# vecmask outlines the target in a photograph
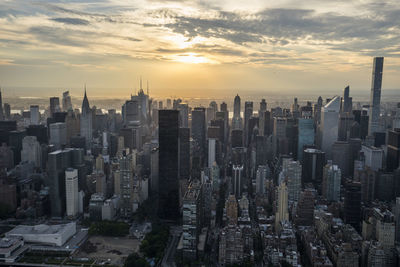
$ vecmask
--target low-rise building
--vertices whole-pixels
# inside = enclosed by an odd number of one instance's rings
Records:
[[[24,246],[24,242],[23,238],[19,237],[8,237],[0,239],[0,262],[11,263],[16,262],[28,248],[29,247]]]
[[[27,243],[32,243],[37,244],[57,246],[61,246],[69,240],[76,232],[76,222],[72,222],[67,224],[50,225],[42,224],[33,226],[23,225],[19,225],[4,235],[8,238],[21,238]]]

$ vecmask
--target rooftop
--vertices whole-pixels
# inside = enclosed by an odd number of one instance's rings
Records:
[[[64,232],[71,224],[76,224],[74,223],[70,223],[66,224],[51,225],[41,224],[32,226],[26,225],[19,225],[7,233],[7,235],[14,235],[41,234],[55,234]]]

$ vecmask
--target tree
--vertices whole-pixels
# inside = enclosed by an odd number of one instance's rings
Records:
[[[162,258],[165,249],[168,241],[169,235],[169,231],[168,227],[162,226],[154,225],[152,231],[146,235],[140,246],[140,250],[146,258],[156,258],[157,261]]]
[[[131,253],[127,258],[124,264],[124,267],[150,267],[150,265],[145,259],[141,257],[136,253]]]
[[[140,223],[144,222],[146,220],[154,221],[156,218],[156,201],[153,201],[155,200],[148,198],[150,199],[145,200],[138,208],[134,214],[133,213],[132,218],[136,221]]]
[[[122,222],[101,221],[100,222],[96,222],[92,223],[89,229],[89,234],[92,235],[117,236],[124,236],[128,235],[129,231],[129,224]]]

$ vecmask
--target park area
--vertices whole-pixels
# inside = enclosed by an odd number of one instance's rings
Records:
[[[127,237],[115,237],[95,236],[91,236],[82,248],[75,257],[82,258],[87,258],[96,259],[96,264],[107,264],[118,266],[122,266],[126,258],[131,253],[139,251],[140,241],[136,239],[132,239]]]

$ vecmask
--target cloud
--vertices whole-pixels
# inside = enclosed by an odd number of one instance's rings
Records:
[[[62,23],[66,24],[77,25],[89,25],[89,21],[84,19],[76,18],[52,18],[51,20]]]
[[[217,16],[213,18],[202,18],[183,16],[174,16],[175,22],[163,25],[176,33],[181,34],[189,38],[193,38],[197,36],[220,38],[242,45],[249,43],[262,43],[266,42],[276,46],[285,45],[302,41],[307,42],[307,40],[326,42],[358,42],[363,41],[366,46],[371,39],[377,40],[381,40],[388,34],[395,33],[397,39],[399,36],[400,10],[388,12],[385,17],[378,17],[374,18],[366,17],[348,16],[332,13],[317,13],[313,10],[293,9],[266,9],[264,11],[246,16],[242,14],[233,12],[219,12]],[[382,45],[387,44],[383,41]]]
[[[81,31],[71,31],[67,29],[56,29],[52,27],[44,26],[35,26],[28,29],[28,32],[36,37],[39,42],[43,42],[53,44],[65,46],[79,47],[83,47],[88,44],[77,39],[77,37],[85,33]]]
[[[14,60],[8,59],[4,59],[0,58],[0,65],[15,65]]]

